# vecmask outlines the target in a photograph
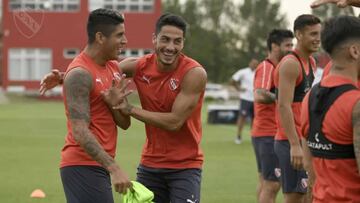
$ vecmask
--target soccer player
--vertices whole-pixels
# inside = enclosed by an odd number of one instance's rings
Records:
[[[255,115],[251,133],[252,137],[252,141],[256,157],[258,171],[259,173],[259,181],[257,189],[257,194],[258,202],[262,203],[269,202],[275,202],[277,193],[280,190],[279,177],[276,176],[275,171],[278,167],[278,161],[274,151],[274,137],[277,130],[275,116],[275,90],[273,77],[273,73],[276,66],[283,57],[293,49],[293,34],[290,30],[274,29],[269,34],[267,39],[268,57],[258,65],[255,72],[254,83],[254,107]]]
[[[328,75],[307,94],[302,105],[302,111],[301,118],[303,137],[308,145],[303,145],[305,154],[311,160],[316,176],[313,192],[313,203],[342,202],[360,202],[360,92],[357,85],[360,74],[360,19],[352,16],[340,16],[331,19],[325,22],[321,35],[323,49],[331,56],[333,65]]]
[[[114,108],[119,108],[121,112],[145,123],[146,133],[146,142],[143,148],[141,159],[137,174],[137,180],[155,193],[154,201],[158,203],[181,202],[199,202],[203,159],[203,155],[200,145],[202,135],[201,116],[202,103],[207,77],[206,71],[200,64],[182,53],[187,27],[186,22],[179,16],[171,14],[164,14],[158,19],[152,41],[156,52],[136,59],[132,58],[123,60],[119,66],[128,76],[132,76],[138,91],[142,108],[136,107],[121,99],[123,88],[116,88],[104,92],[110,96],[109,101],[117,100],[117,94],[121,98],[112,104]],[[42,92],[58,84],[59,74],[50,74],[44,78]]]
[[[84,50],[71,62],[67,69],[65,74],[63,91],[67,122],[67,134],[61,154],[60,173],[66,197],[68,203],[74,203],[83,202],[94,203],[103,202],[110,203],[114,202],[112,193],[111,182],[114,186],[115,191],[122,193],[126,193],[127,188],[132,187],[128,177],[119,165],[114,161],[117,139],[117,125],[123,129],[127,129],[130,125],[130,117],[118,111],[108,107],[107,99],[112,99],[106,96],[104,101],[101,92],[111,87],[113,80],[122,80],[116,61],[118,53],[123,49],[127,42],[125,35],[124,19],[120,13],[106,9],[97,9],[90,13],[87,24],[88,43]],[[126,96],[123,91],[126,86],[122,86],[120,81],[119,87],[122,91],[118,98],[123,98]]]
[[[235,139],[235,144],[242,144],[242,131],[247,118],[251,119],[250,120],[250,124],[251,126],[254,116],[254,103],[253,86],[254,76],[255,70],[258,64],[258,60],[253,58],[249,63],[249,67],[244,68],[239,70],[232,75],[231,84],[239,91],[240,104],[237,123],[237,135]]]
[[[305,170],[303,170],[303,153],[300,144],[300,117],[301,103],[306,93],[311,87],[314,77],[313,72],[316,66],[315,61],[310,55],[317,51],[320,45],[320,32],[321,26],[319,18],[312,15],[299,15],[294,23],[294,32],[297,42],[295,50],[290,54],[284,57],[280,62],[274,73],[274,80],[277,96],[276,117],[277,115],[277,132],[275,138],[275,142],[274,149],[279,161],[279,165],[281,170],[281,182],[285,203],[292,203],[303,202],[307,191],[307,176]]]

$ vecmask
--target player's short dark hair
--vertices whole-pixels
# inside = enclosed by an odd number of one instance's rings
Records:
[[[285,29],[274,29],[268,34],[267,41],[267,47],[270,52],[272,49],[271,45],[274,43],[280,46],[281,43],[286,39],[290,38],[294,38],[292,31]]]
[[[294,22],[294,27],[293,29],[295,33],[298,30],[302,30],[304,27],[309,26],[315,25],[321,23],[321,20],[317,17],[313,15],[309,14],[305,14],[298,16]]]
[[[185,38],[187,28],[187,24],[185,20],[180,16],[174,14],[168,13],[164,13],[166,14],[161,15],[157,21],[156,23],[156,27],[155,34],[157,35],[161,30],[163,26],[169,25],[174,26],[182,30],[183,31],[183,35]]]
[[[351,40],[355,39],[360,40],[360,19],[356,17],[352,16],[337,16],[325,21],[323,28],[321,32],[321,40],[322,46],[325,51],[331,55],[336,48],[349,40]]]
[[[103,34],[108,37],[114,31],[115,27],[119,24],[124,23],[124,19],[121,13],[118,12],[114,10],[101,8],[95,10],[91,12],[88,18],[87,26],[88,44],[89,44],[93,43],[95,39],[95,35],[97,32],[101,32]]]

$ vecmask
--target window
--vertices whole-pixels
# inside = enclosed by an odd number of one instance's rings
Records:
[[[152,51],[151,49],[127,49],[123,51],[120,55],[122,57],[137,57],[142,56],[153,52]]]
[[[144,51],[144,55],[152,53],[152,50],[148,49],[145,49]]]
[[[153,10],[153,6],[151,5],[143,5],[143,9],[141,10],[148,12]]]
[[[130,11],[139,11],[139,5],[130,5]]]
[[[138,56],[139,55],[139,51],[137,50],[131,50],[130,53],[131,56]]]
[[[122,11],[121,12],[126,10],[126,6],[124,5],[118,5],[117,8],[118,11]]]
[[[80,52],[81,51],[77,48],[66,48],[68,49],[64,49],[63,54],[64,58],[68,59],[72,59],[76,57]]]
[[[80,8],[80,0],[9,0],[9,6],[10,10],[32,10],[37,11],[41,10],[42,11],[50,11],[67,12],[71,12],[78,11]]]
[[[90,11],[94,10],[99,7],[107,8],[111,9],[115,9],[121,12],[152,12],[154,8],[154,0],[90,0],[89,4],[90,8]]]
[[[8,72],[10,80],[40,80],[46,73],[50,72],[52,64],[52,54],[51,49],[41,48],[10,48],[9,51],[9,70]]]

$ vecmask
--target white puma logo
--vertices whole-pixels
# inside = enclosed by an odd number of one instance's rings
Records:
[[[149,84],[150,84],[150,80],[151,78],[144,75],[143,74],[142,79],[148,83]]]
[[[100,83],[101,84],[102,84],[102,80],[100,78],[96,78],[96,80],[95,81]]]
[[[192,203],[196,203],[197,201],[198,200],[191,201],[193,200],[187,199],[186,202]]]

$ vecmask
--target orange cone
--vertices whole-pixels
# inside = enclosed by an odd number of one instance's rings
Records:
[[[37,189],[33,191],[30,196],[32,198],[45,198],[46,195],[45,194],[41,189]]]

